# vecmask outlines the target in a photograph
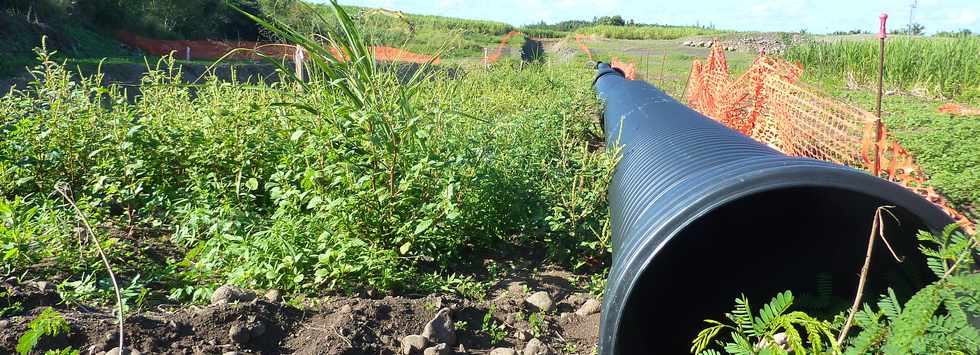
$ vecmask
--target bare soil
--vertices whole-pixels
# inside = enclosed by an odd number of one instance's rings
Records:
[[[532,274],[504,278],[494,285],[483,300],[464,299],[454,295],[438,294],[411,296],[293,298],[285,302],[271,301],[261,296],[250,302],[206,305],[164,305],[126,315],[125,339],[128,346],[145,354],[285,354],[401,354],[401,338],[407,335],[421,333],[426,323],[442,308],[450,308],[459,344],[451,346],[455,354],[484,354],[497,347],[509,347],[519,350],[534,336],[527,317],[534,311],[524,301],[529,293],[547,291],[556,305],[545,314],[543,324],[538,329],[538,338],[555,353],[590,354],[597,341],[599,314],[578,316],[574,311],[591,296],[578,287],[575,275],[556,267],[544,267]],[[118,346],[117,327],[111,308],[65,307],[52,286],[33,282],[17,283],[12,279],[3,284],[9,295],[7,302],[22,302],[24,313],[0,319],[0,353],[13,353],[19,337],[26,331],[30,321],[46,307],[51,306],[58,310],[70,324],[71,332],[55,338],[44,338],[37,350],[43,351],[71,346],[85,354],[100,354]],[[484,315],[492,309],[494,321],[505,325],[507,336],[495,344],[483,329]],[[228,331],[233,327],[245,329],[249,339],[243,342],[233,340]]]

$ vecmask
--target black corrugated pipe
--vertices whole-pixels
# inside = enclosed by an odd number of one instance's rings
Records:
[[[884,247],[876,247],[864,299],[875,299],[887,286],[910,291],[932,280],[923,258],[915,246],[917,230],[939,231],[953,220],[931,203],[900,186],[852,168],[812,159],[789,157],[688,108],[646,82],[626,80],[620,72],[600,62],[594,86],[604,104],[604,128],[608,147],[622,146],[622,156],[608,191],[614,253],[604,299],[599,344],[601,354],[686,354],[696,333],[705,326],[704,319],[722,320],[742,292],[758,306],[783,290],[792,290],[796,296],[832,293],[845,310],[854,296],[876,207],[890,205],[898,221],[886,216],[885,236],[905,262],[897,263]]]

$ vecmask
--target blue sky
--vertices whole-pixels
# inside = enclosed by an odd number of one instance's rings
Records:
[[[535,23],[542,20],[550,23],[570,19],[592,20],[593,16],[616,15],[642,22],[680,25],[689,24],[711,24],[722,29],[772,31],[797,31],[804,29],[816,33],[855,29],[877,31],[878,16],[883,10],[889,14],[889,28],[905,26],[908,22],[910,0],[884,1],[850,0],[703,0],[653,0],[639,1],[617,0],[340,0],[344,4],[394,9],[415,13],[501,21],[516,25]],[[918,0],[918,7],[915,11],[915,21],[924,25],[928,34],[939,30],[955,30],[965,28],[980,33],[980,0]]]

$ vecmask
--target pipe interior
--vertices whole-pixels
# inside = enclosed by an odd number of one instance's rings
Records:
[[[715,209],[693,223],[673,238],[654,258],[644,271],[626,303],[618,338],[620,354],[688,354],[692,340],[705,325],[704,318],[727,322],[723,314],[734,309],[734,301],[742,292],[748,297],[754,313],[780,291],[792,290],[797,302],[811,304],[811,315],[829,312],[829,317],[850,305],[856,291],[860,270],[865,258],[869,234],[875,209],[892,203],[859,193],[837,189],[808,187],[767,191],[745,197]],[[885,235],[904,261],[897,263],[882,243],[876,241],[864,301],[875,300],[890,286],[902,297],[908,297],[913,289],[931,281],[931,275],[916,245],[916,231],[927,229],[922,220],[900,207],[892,209],[901,225],[886,217]],[[838,305],[834,307],[819,307],[825,303]],[[730,340],[727,335],[716,339]],[[799,304],[790,310],[800,310]]]

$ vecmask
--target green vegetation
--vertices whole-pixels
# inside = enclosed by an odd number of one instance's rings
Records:
[[[438,16],[406,14],[359,8],[349,8],[358,13],[358,22],[367,41],[372,44],[396,47],[423,54],[443,53],[443,57],[450,58],[482,55],[482,48],[493,48],[499,43],[500,37],[516,29],[510,25],[499,22],[461,19]],[[325,7],[317,7],[323,11],[333,11]],[[328,15],[327,19],[333,17]]]
[[[678,26],[647,25],[641,26],[624,26],[598,25],[596,26],[584,27],[576,30],[577,33],[589,35],[596,35],[607,38],[639,40],[643,39],[654,40],[665,40],[674,39],[691,36],[708,35],[716,35],[728,32],[710,28]]]
[[[609,250],[605,193],[613,161],[592,143],[599,132],[593,118],[598,106],[588,84],[592,73],[581,61],[560,65],[498,63],[493,70],[459,73],[456,79],[422,68],[415,80],[399,83],[394,70],[380,67],[370,60],[353,22],[340,12],[343,36],[331,35],[342,49],[363,60],[338,63],[296,32],[281,31],[277,34],[309,46],[316,59],[309,82],[242,87],[210,80],[193,89],[176,84],[179,71],[172,61],[160,61],[144,79],[140,99],[130,105],[118,87],[101,87],[99,76],[76,78],[41,51],[29,89],[0,97],[0,200],[8,212],[0,229],[7,270],[33,270],[35,275],[71,275],[62,292],[79,300],[109,293],[107,278],[90,243],[82,243],[74,231],[75,217],[53,190],[64,183],[99,235],[110,236],[101,242],[123,284],[133,288],[132,305],[167,296],[179,300],[205,300],[217,284],[230,283],[253,288],[278,288],[288,292],[337,292],[371,289],[386,291],[439,287],[476,254],[491,253],[503,244],[544,247],[553,260],[571,265],[585,258],[604,260]],[[174,249],[182,258],[159,261],[146,257],[148,248]]]
[[[885,64],[886,68],[885,81],[888,87],[909,91],[919,89],[932,94],[969,100],[980,96],[980,78],[976,75],[980,70],[980,37],[932,38],[895,37],[887,40]],[[850,77],[863,84],[876,83],[879,52],[879,45],[877,40],[842,40],[833,42],[812,41],[806,44],[792,47],[786,52],[786,59],[803,63],[808,76],[830,76],[838,80]]]
[[[15,350],[21,355],[26,355],[31,353],[43,338],[48,337],[55,337],[70,331],[70,327],[66,320],[56,311],[49,307],[47,307],[34,319],[30,323],[27,330],[19,339]],[[77,350],[67,349],[46,352],[46,354],[77,354]]]
[[[481,327],[481,331],[489,337],[491,344],[498,344],[506,338],[507,334],[506,326],[503,322],[498,322],[494,317],[494,313],[496,309],[494,304],[491,304],[489,309],[484,315]]]
[[[976,240],[959,232],[956,225],[949,225],[941,235],[919,232],[920,248],[927,257],[927,264],[937,280],[916,292],[910,299],[902,304],[891,289],[877,301],[877,311],[866,302],[854,316],[857,332],[847,332],[843,352],[848,354],[975,354],[980,348],[980,332],[970,320],[980,316],[980,276],[974,269],[974,256],[980,249]],[[727,314],[730,324],[706,319],[711,326],[701,331],[692,343],[691,352],[695,354],[720,354],[717,350],[708,348],[714,345],[722,348],[728,354],[785,354],[789,351],[799,354],[808,353],[820,354],[832,349],[836,353],[841,352],[836,337],[844,328],[846,313],[837,314],[832,321],[816,319],[801,311],[788,312],[793,303],[792,293],[787,291],[774,297],[757,315],[752,312],[748,301],[744,296],[737,299],[735,310]],[[728,333],[731,340],[723,343],[714,339],[724,332]]]
[[[770,353],[785,353],[781,343],[783,343],[795,353],[803,354],[810,353],[819,354],[831,349],[835,354],[840,351],[835,341],[830,322],[818,320],[801,311],[787,312],[795,299],[789,290],[777,295],[755,315],[752,311],[748,299],[743,295],[735,300],[736,304],[735,309],[726,315],[730,324],[723,323],[713,320],[705,320],[712,326],[701,331],[693,343],[691,350],[692,354],[719,354],[714,351],[704,351],[722,330],[730,332],[731,340],[723,345],[726,352],[733,354],[755,354],[764,349]],[[786,335],[784,341],[780,342],[775,339],[776,334]],[[798,327],[804,329],[804,334],[799,333]]]

